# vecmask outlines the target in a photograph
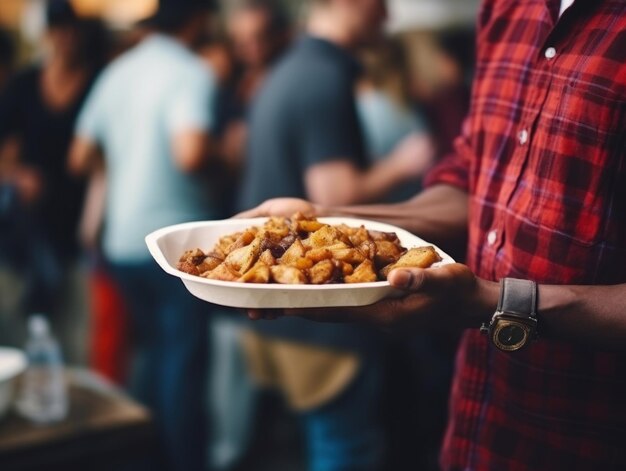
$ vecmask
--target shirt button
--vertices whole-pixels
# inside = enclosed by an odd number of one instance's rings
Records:
[[[522,129],[524,130],[519,131],[518,136],[518,141],[520,145],[525,145],[528,140],[529,134],[527,130],[526,129]]]
[[[487,236],[487,241],[490,246],[493,246],[495,243],[497,239],[497,230],[494,229],[489,232]]]
[[[556,49],[553,47],[548,47],[545,51],[545,55],[546,59],[550,60],[556,56]]]

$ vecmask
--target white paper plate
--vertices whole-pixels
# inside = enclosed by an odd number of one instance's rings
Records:
[[[187,223],[168,227],[155,231],[145,238],[151,254],[163,270],[176,277],[180,278],[190,293],[203,300],[220,305],[239,308],[290,308],[360,306],[372,304],[384,298],[394,296],[394,290],[387,281],[353,284],[301,285],[262,284],[250,284],[206,279],[185,273],[176,269],[179,258],[187,250],[198,248],[208,252],[222,236],[244,230],[252,226],[262,226],[268,218],[256,218],[254,219],[235,219]],[[363,225],[366,229],[387,232],[395,232],[404,247],[410,248],[433,245],[406,231],[391,225],[366,220],[338,217],[318,218],[321,222],[333,225],[345,224],[352,227],[359,227]],[[433,267],[454,263],[453,259],[439,248],[435,247],[442,260]]]

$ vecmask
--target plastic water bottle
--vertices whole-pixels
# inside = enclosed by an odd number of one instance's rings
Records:
[[[31,421],[42,424],[57,422],[62,420],[67,416],[68,408],[68,398],[61,352],[58,343],[51,334],[49,324],[46,318],[41,315],[34,315],[29,318],[28,325],[28,332],[29,336],[26,346],[26,352],[28,360],[28,367],[23,377],[21,393],[17,404],[19,412]]]

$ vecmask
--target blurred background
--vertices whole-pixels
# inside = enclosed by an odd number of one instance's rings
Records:
[[[380,7],[379,0],[222,0],[205,9],[193,1],[119,0],[0,0],[0,347],[0,405],[0,469],[37,469],[58,465],[68,469],[167,469],[246,470],[437,469],[437,452],[445,426],[447,397],[456,343],[455,335],[379,336],[366,352],[290,339],[288,356],[314,359],[326,372],[356,364],[354,378],[327,397],[310,401],[323,379],[313,383],[311,392],[294,394],[305,378],[265,382],[254,360],[265,354],[276,363],[281,356],[271,334],[250,331],[238,312],[187,304],[189,295],[175,292],[175,280],[162,283],[143,251],[127,241],[142,238],[151,228],[187,220],[228,217],[258,201],[240,197],[250,191],[256,117],[263,107],[263,94],[271,94],[274,69],[295,65],[302,37],[336,15],[356,30],[360,11]],[[474,24],[479,0],[388,0],[382,35],[349,47],[349,54],[360,64],[349,99],[357,115],[361,143],[372,175],[386,161],[403,165],[400,173],[411,174],[363,201],[401,201],[419,193],[424,172],[451,150],[468,108],[474,58]],[[333,447],[344,439],[336,424],[356,417],[342,401],[375,412],[378,457],[360,465]],[[172,131],[172,154],[178,170],[153,162],[171,142],[158,140]],[[146,88],[169,98],[170,109],[152,107]],[[178,202],[171,206],[155,204],[155,188]],[[139,381],[140,362],[160,364]],[[350,445],[351,454],[363,454],[369,447],[365,441]],[[152,138],[155,153],[132,141]],[[166,370],[160,366],[180,356],[181,363]],[[354,394],[353,389],[372,391],[370,399]],[[183,383],[193,376],[186,390],[167,385]],[[171,314],[150,315],[174,304]],[[12,406],[2,414],[3,394]],[[345,13],[351,1],[355,19]],[[161,340],[158,328],[172,335]],[[179,345],[172,340],[180,330]]]

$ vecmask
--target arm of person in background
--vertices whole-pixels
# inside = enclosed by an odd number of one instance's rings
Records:
[[[379,200],[399,184],[416,179],[422,176],[433,163],[435,152],[431,139],[428,135],[415,133],[402,140],[388,157],[378,162],[365,171],[360,170],[348,159],[338,158],[309,167],[305,174],[305,183],[308,195],[311,201],[324,205],[347,205]]]
[[[176,92],[172,95],[168,112],[167,125],[171,137],[172,153],[175,163],[180,170],[187,173],[199,172],[205,168],[208,163],[213,152],[213,145],[210,130],[214,123],[214,115],[216,86],[213,78],[208,70],[199,70],[194,74],[188,74],[183,84],[176,88]]]
[[[98,247],[98,239],[101,231],[104,214],[106,195],[106,173],[103,167],[99,167],[92,172],[89,181],[78,229],[79,233],[79,240],[84,248],[93,251]]]
[[[294,116],[294,145],[298,150],[299,163],[303,173],[304,184],[308,198],[315,203],[328,206],[348,205],[371,202],[380,199],[399,184],[421,176],[430,165],[434,156],[434,150],[427,135],[412,134],[396,148],[388,158],[365,170],[361,166],[366,162],[365,145],[356,106],[352,82],[341,76],[328,76],[328,81],[301,95]]]
[[[101,144],[103,138],[106,113],[105,109],[106,99],[105,81],[102,75],[92,89],[79,114],[76,126],[74,138],[69,151],[67,166],[70,173],[77,176],[86,176],[102,167],[103,158]]]

